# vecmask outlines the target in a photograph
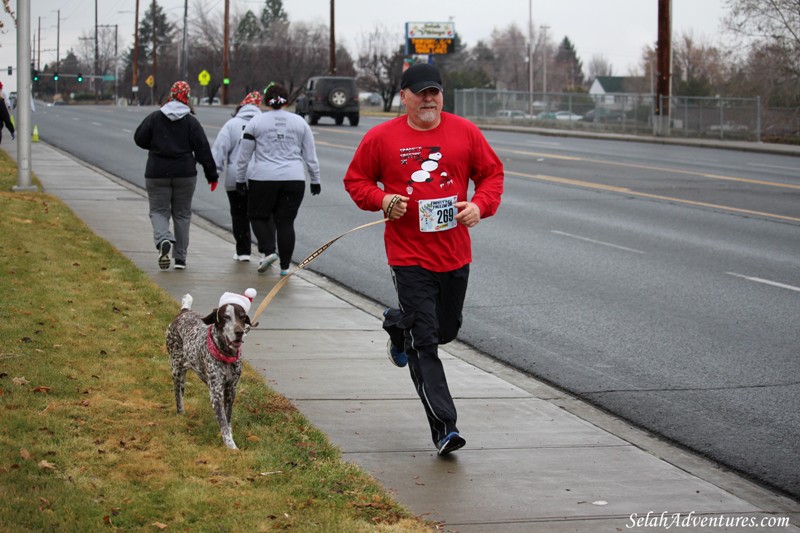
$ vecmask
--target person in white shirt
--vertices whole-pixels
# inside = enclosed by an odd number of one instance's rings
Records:
[[[248,195],[248,213],[253,231],[258,241],[258,249],[261,254],[258,271],[263,273],[275,262],[279,260],[282,276],[288,275],[295,244],[294,222],[303,199],[307,170],[309,177],[311,194],[316,195],[321,193],[320,170],[311,129],[301,117],[284,109],[288,102],[289,91],[281,84],[271,83],[265,90],[264,99],[268,110],[250,120],[245,128],[236,167],[237,190]],[[270,231],[269,221],[272,217],[277,231],[277,254],[275,235]]]

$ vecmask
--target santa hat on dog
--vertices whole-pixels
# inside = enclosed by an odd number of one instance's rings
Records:
[[[225,292],[221,297],[219,301],[218,307],[221,307],[226,304],[237,304],[241,306],[247,314],[249,312],[253,298],[258,294],[255,288],[248,288],[243,294],[239,294],[230,292]]]

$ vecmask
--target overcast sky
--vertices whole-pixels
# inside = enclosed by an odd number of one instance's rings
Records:
[[[657,41],[657,0],[436,0],[424,3],[386,2],[371,0],[335,0],[335,22],[337,43],[345,44],[355,55],[359,36],[380,25],[399,35],[403,34],[405,22],[413,21],[454,22],[456,30],[467,45],[472,46],[480,40],[487,40],[494,29],[503,29],[515,22],[526,34],[531,4],[534,27],[549,26],[547,32],[557,44],[567,35],[586,66],[594,55],[601,55],[612,64],[615,75],[625,75],[638,64],[642,48]],[[119,25],[120,50],[129,48],[133,42],[135,0],[29,0],[31,7],[31,39],[37,35],[41,16],[41,61],[43,65],[55,61],[56,53],[58,10],[60,10],[60,57],[64,57],[68,49],[78,49],[81,35],[93,35],[96,1],[98,8],[97,24]],[[672,0],[673,22],[673,38],[690,31],[699,40],[717,43],[722,39],[721,20],[725,13],[724,0]],[[290,21],[329,22],[330,0],[283,0]],[[16,74],[10,78],[5,71],[7,65],[16,65],[16,33],[7,15],[2,14],[6,28],[0,38],[0,79],[9,91],[16,83]],[[158,0],[172,21],[182,26],[184,0]],[[250,9],[259,14],[265,0],[230,0],[231,13],[240,13]],[[189,19],[200,4],[207,10],[222,13],[225,0],[189,0]],[[141,17],[147,10],[151,0],[139,0]],[[16,9],[17,0],[11,0],[12,9]]]

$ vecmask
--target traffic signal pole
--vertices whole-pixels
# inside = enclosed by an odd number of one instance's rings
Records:
[[[16,192],[25,192],[38,191],[38,188],[31,183],[31,146],[32,138],[31,118],[32,96],[30,60],[31,55],[30,32],[30,0],[18,0],[17,7],[17,90],[18,94],[16,134],[17,138],[17,185],[11,188]]]

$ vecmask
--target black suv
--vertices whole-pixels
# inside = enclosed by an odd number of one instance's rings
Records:
[[[337,125],[342,125],[346,116],[351,126],[357,126],[359,122],[359,108],[358,93],[354,77],[320,76],[310,78],[303,91],[298,97],[295,104],[295,113],[306,118],[309,124],[316,125],[321,117],[332,117]]]

